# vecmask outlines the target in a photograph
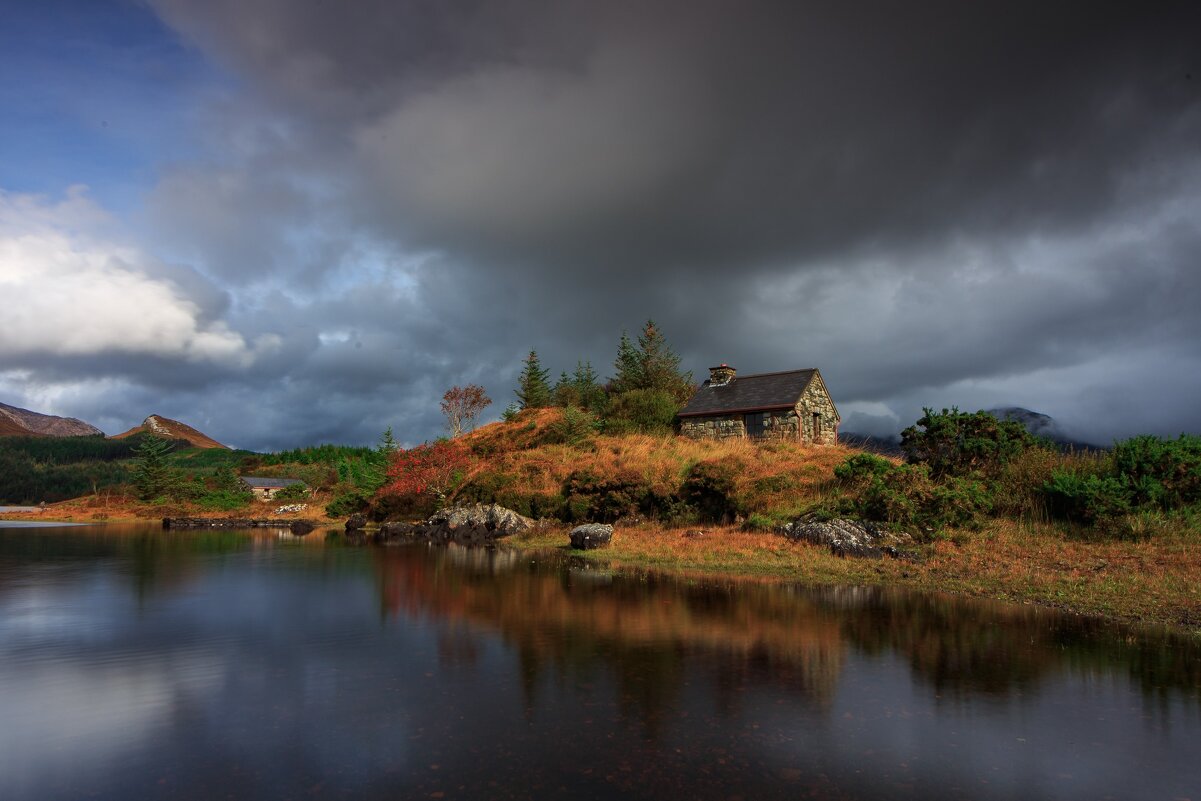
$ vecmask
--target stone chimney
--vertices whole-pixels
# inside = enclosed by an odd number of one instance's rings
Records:
[[[713,387],[726,385],[733,381],[736,375],[735,369],[724,362],[717,366],[710,368],[710,374],[709,385]]]

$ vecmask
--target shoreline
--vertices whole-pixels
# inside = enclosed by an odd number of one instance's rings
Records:
[[[884,586],[945,593],[1048,608],[1069,614],[1097,617],[1123,624],[1163,625],[1194,636],[1201,636],[1201,565],[1190,542],[1181,540],[1105,541],[1071,539],[1045,524],[1024,525],[1001,521],[978,531],[957,531],[952,537],[921,546],[922,562],[835,556],[822,546],[792,542],[773,532],[746,532],[734,527],[708,527],[701,536],[686,536],[697,528],[670,528],[652,524],[618,529],[609,547],[577,552],[568,546],[569,525],[558,526],[507,536],[498,544],[527,552],[552,551],[620,569],[645,569],[699,577],[765,579],[817,586],[828,585]],[[2,514],[0,519],[35,523],[156,524],[163,519],[123,515],[100,518],[81,511],[56,514],[49,508],[45,514]],[[319,531],[340,532],[344,523],[316,515],[298,514],[288,520],[310,522]]]
[[[957,542],[946,540],[922,547],[923,562],[836,556],[823,546],[792,542],[772,533],[750,533],[731,528],[711,528],[700,538],[685,538],[686,529],[647,528],[618,531],[607,548],[574,552],[566,543],[566,530],[551,530],[513,535],[501,542],[526,551],[552,550],[616,568],[646,569],[687,575],[784,581],[813,586],[846,585],[893,587],[966,596],[1021,605],[1036,605],[1072,615],[1095,617],[1122,624],[1164,626],[1201,638],[1201,569],[1185,560],[1156,559],[1156,550],[1173,550],[1149,543],[1088,543],[1065,541],[1047,543],[1044,531],[985,531],[969,533]],[[1129,571],[1131,561],[1143,562],[1144,570]]]

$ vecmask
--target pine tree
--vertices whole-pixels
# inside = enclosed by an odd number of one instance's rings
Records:
[[[551,402],[551,388],[549,382],[549,371],[541,367],[536,351],[532,349],[525,361],[525,365],[519,379],[519,385],[515,392],[523,409],[548,407]]]
[[[680,373],[680,358],[671,348],[660,330],[652,320],[648,320],[638,338],[641,379],[642,383],[638,388],[665,391],[681,403],[686,402],[694,390],[691,372]]]
[[[134,458],[133,480],[141,500],[150,500],[162,496],[172,488],[173,480],[166,458],[172,447],[172,442],[156,436],[146,435],[134,450]]]
[[[634,347],[625,331],[623,331],[619,343],[617,356],[614,364],[616,372],[609,384],[611,394],[618,394],[642,387],[643,383],[640,357],[638,352]]]
[[[580,399],[575,384],[564,370],[552,390],[552,396],[554,405],[561,408],[576,407],[580,406]]]
[[[691,372],[682,373],[679,368],[680,358],[669,346],[661,331],[652,320],[648,320],[638,338],[636,348],[624,331],[620,342],[615,365],[617,372],[610,382],[610,392],[615,395],[634,390],[648,390],[665,392],[681,403],[686,401],[694,389]]]
[[[572,377],[571,382],[578,398],[578,403],[581,408],[594,412],[599,412],[604,409],[606,397],[603,389],[599,384],[597,375],[589,361],[583,362],[578,361],[576,369]]]

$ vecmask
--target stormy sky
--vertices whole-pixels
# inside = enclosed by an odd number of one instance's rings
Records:
[[[409,444],[443,433],[437,400],[451,384],[482,383],[502,412],[525,353],[533,346],[555,374],[586,358],[608,376],[619,335],[654,317],[698,379],[721,360],[746,373],[819,366],[844,416],[843,430],[886,435],[912,422],[924,406],[1023,406],[1052,415],[1076,437],[1103,443],[1120,436],[1201,432],[1201,8],[1184,4],[704,2],[179,0],[51,2],[18,6],[0,32],[0,402],[84,419],[113,433],[156,413],[182,420],[231,445],[263,450],[326,441],[372,443],[389,424]]]

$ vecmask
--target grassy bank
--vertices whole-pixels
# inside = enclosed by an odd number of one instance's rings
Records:
[[[791,542],[773,533],[743,531],[733,527],[706,527],[704,537],[687,536],[696,529],[647,526],[619,529],[608,549],[581,553],[582,558],[619,566],[641,567],[701,574],[767,577],[809,584],[851,584],[893,586],[964,594],[1006,601],[1050,606],[1072,613],[1101,616],[1124,621],[1179,626],[1201,636],[1201,560],[1197,560],[1201,537],[1174,537],[1142,541],[1084,541],[1046,524],[1024,525],[998,519],[979,531],[955,531],[953,537],[923,547],[927,559],[921,563],[836,557],[823,547]],[[564,530],[540,530],[508,541],[519,547],[567,549]]]
[[[806,447],[793,442],[695,441],[673,436],[591,435],[572,442],[563,441],[560,409],[526,411],[515,420],[486,427],[455,442],[467,454],[448,488],[451,500],[497,502],[529,515],[555,517],[562,525],[517,538],[518,546],[565,548],[567,527],[578,521],[619,521],[613,545],[583,558],[625,565],[710,574],[763,576],[814,584],[861,584],[901,586],[1052,606],[1073,612],[1136,622],[1164,623],[1201,633],[1201,533],[1194,514],[1142,512],[1127,514],[1101,527],[1051,519],[1038,488],[1058,471],[1099,472],[1107,457],[1096,454],[1059,454],[1039,447],[1020,452],[978,485],[989,488],[991,514],[974,507],[970,525],[945,524],[914,530],[924,562],[838,558],[823,548],[791,542],[773,532],[777,525],[805,513],[863,503],[862,477],[838,478],[835,468],[863,452],[849,447]],[[928,508],[933,500],[958,513],[961,499],[921,472],[902,466],[871,487],[882,496],[884,511]],[[898,460],[866,460],[869,471],[892,470]],[[699,528],[706,532],[700,537],[685,536]]]

